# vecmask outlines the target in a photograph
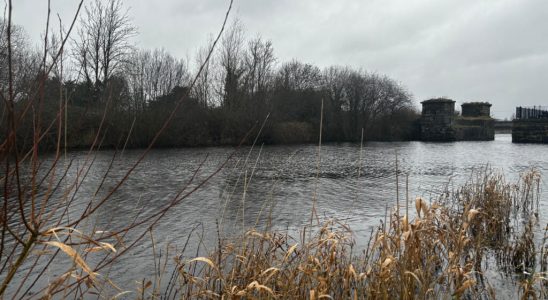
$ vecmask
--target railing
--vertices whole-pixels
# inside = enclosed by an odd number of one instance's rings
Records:
[[[518,119],[548,119],[548,107],[539,106],[527,107],[521,107],[521,106],[516,108],[516,113],[515,118]]]

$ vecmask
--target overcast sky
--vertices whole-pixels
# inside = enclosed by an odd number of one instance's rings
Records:
[[[548,105],[548,0],[354,0],[235,0],[232,17],[238,18],[245,27],[248,36],[260,35],[273,42],[275,53],[281,62],[295,58],[318,66],[347,65],[389,75],[407,87],[413,95],[417,104],[427,98],[445,96],[456,100],[458,104],[467,101],[488,101],[493,104],[492,115],[500,118],[511,117],[516,105]],[[140,32],[135,41],[137,46],[150,48],[163,47],[176,56],[193,57],[198,47],[205,45],[210,35],[218,31],[228,4],[227,0],[125,0],[130,16]],[[44,27],[46,15],[46,0],[15,0],[14,5],[14,22],[23,26],[32,39],[38,39]],[[52,14],[60,14],[65,23],[69,23],[79,0],[52,0]]]

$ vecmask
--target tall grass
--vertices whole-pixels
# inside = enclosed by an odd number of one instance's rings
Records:
[[[494,299],[509,291],[497,291],[490,286],[487,268],[495,268],[509,280],[516,282],[514,293],[525,299],[541,299],[547,297],[546,264],[546,235],[535,248],[534,230],[538,207],[539,174],[535,171],[524,174],[518,183],[507,183],[502,175],[487,170],[477,174],[470,183],[429,203],[420,197],[412,204],[406,203],[405,212],[410,205],[415,207],[413,217],[394,208],[387,217],[386,224],[382,223],[372,232],[367,249],[356,249],[352,229],[337,220],[328,220],[320,226],[303,229],[301,236],[294,238],[283,232],[250,230],[235,239],[219,241],[219,247],[208,256],[188,260],[176,259],[177,267],[169,288],[182,298],[261,299]],[[307,231],[314,231],[308,236]]]

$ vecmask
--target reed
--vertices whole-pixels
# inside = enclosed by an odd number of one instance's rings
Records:
[[[415,216],[400,215],[396,208],[390,211],[386,224],[381,224],[372,233],[368,247],[358,252],[354,245],[354,235],[350,227],[335,220],[328,220],[319,227],[303,229],[302,237],[294,238],[283,232],[249,230],[241,236],[220,242],[219,247],[208,256],[188,260],[176,259],[176,279],[169,288],[180,291],[181,298],[265,299],[494,299],[498,296],[485,275],[486,268],[497,268],[506,278],[515,278],[517,295],[525,299],[546,297],[546,236],[535,246],[534,230],[537,211],[539,175],[536,171],[527,172],[517,184],[507,183],[502,175],[485,169],[466,185],[429,203],[420,197],[415,200]],[[305,239],[307,229],[311,234]]]

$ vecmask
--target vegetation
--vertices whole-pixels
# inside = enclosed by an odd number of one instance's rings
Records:
[[[102,147],[146,147],[157,131],[162,127],[165,114],[174,111],[174,118],[155,145],[161,147],[237,144],[248,130],[270,116],[259,140],[266,143],[287,143],[310,142],[312,137],[318,135],[310,128],[318,128],[322,103],[324,108],[324,141],[359,141],[361,129],[365,129],[365,140],[404,140],[415,138],[417,114],[410,94],[401,84],[385,76],[347,67],[334,66],[322,69],[296,60],[281,62],[277,59],[271,42],[259,36],[247,38],[242,24],[235,20],[221,38],[218,49],[208,58],[209,46],[197,52],[194,63],[174,57],[164,49],[138,49],[131,41],[138,33],[120,0],[94,0],[84,7],[76,22],[72,38],[62,44],[67,28],[48,29],[43,50],[34,50],[22,27],[12,25],[12,69],[14,76],[14,112],[22,118],[17,140],[21,148],[31,144],[34,125],[47,130],[42,148],[55,149],[58,134],[67,148],[88,147],[93,144],[95,134],[101,136]],[[2,69],[7,71],[7,21],[0,19],[1,37]],[[58,131],[50,128],[60,110],[65,114],[66,130]],[[2,116],[0,123],[2,128],[7,128],[6,101],[1,101]],[[0,83],[0,89],[7,92],[8,80],[4,71]],[[28,109],[40,112],[40,118],[34,120]],[[188,94],[180,108],[177,99]],[[191,82],[203,64],[195,85]],[[297,125],[299,133],[290,132]],[[6,138],[4,129],[0,134],[0,138]],[[38,91],[41,102],[36,101]]]
[[[413,214],[408,202],[396,205],[372,234],[366,250],[355,249],[351,229],[334,219],[317,226],[304,228],[301,237],[293,238],[283,232],[250,230],[237,239],[219,242],[219,248],[209,256],[185,260],[178,259],[170,285],[167,289],[182,298],[200,298],[323,299],[492,299],[502,295],[491,287],[485,271],[489,268],[496,268],[510,281],[517,281],[515,293],[523,299],[540,299],[548,296],[546,234],[536,249],[533,229],[538,209],[538,172],[532,171],[524,175],[518,184],[507,184],[501,175],[488,171],[477,175],[472,182],[429,203],[420,197],[415,200]],[[159,296],[161,291],[151,289],[147,295],[153,298]]]
[[[28,51],[20,37],[21,29],[11,24],[12,6],[8,0],[7,19],[0,24],[2,73],[0,84],[3,134],[0,147],[2,194],[0,216],[0,298],[122,297],[128,292],[116,285],[116,278],[108,277],[108,270],[146,238],[165,214],[193,194],[225,167],[231,156],[207,176],[197,176],[204,162],[199,163],[192,177],[176,195],[147,214],[137,212],[133,221],[122,228],[98,228],[95,219],[100,210],[130,177],[153,146],[160,145],[190,145],[244,142],[252,134],[266,141],[294,142],[313,139],[311,131],[319,127],[326,140],[353,139],[358,128],[365,128],[366,137],[401,137],[409,134],[414,115],[408,93],[392,80],[385,77],[334,67],[322,71],[313,66],[294,61],[275,69],[270,44],[260,39],[252,40],[245,52],[240,32],[235,25],[223,36],[231,5],[219,33],[208,48],[200,52],[198,71],[191,75],[184,72],[184,64],[161,50],[140,52],[128,51],[128,38],[134,31],[118,0],[111,0],[106,6],[96,2],[85,8],[84,19],[87,25],[79,28],[72,55],[80,71],[74,79],[66,80],[64,48],[74,27],[62,28],[56,38],[50,29],[49,14],[42,52]],[[419,197],[415,202],[416,216],[409,212],[409,203],[396,203],[381,225],[371,235],[371,242],[363,252],[354,248],[352,229],[334,219],[321,225],[313,209],[310,223],[298,239],[270,229],[260,231],[250,228],[244,235],[229,240],[219,239],[218,248],[208,256],[187,260],[177,255],[170,279],[167,261],[156,265],[156,278],[146,281],[130,295],[142,298],[382,298],[495,297],[484,273],[492,253],[502,274],[518,274],[520,294],[525,297],[546,297],[546,234],[542,242],[535,238],[535,218],[538,214],[539,176],[536,172],[527,173],[517,185],[507,184],[501,176],[487,172],[479,175],[474,182],[429,203]],[[87,187],[95,192],[82,203],[76,199],[95,160],[96,148],[103,146],[146,146],[141,155],[117,182],[105,182],[111,169],[116,167],[114,157],[97,187]],[[87,147],[90,151],[78,165],[63,157],[63,150],[75,146]],[[43,149],[53,149],[54,153],[47,163],[42,158]],[[120,57],[135,57],[141,64],[128,64]],[[249,131],[260,118],[270,121]],[[59,274],[49,273],[52,267],[63,269]],[[141,68],[142,72],[126,72],[127,68]],[[154,247],[154,262],[162,259]],[[81,2],[72,24],[78,21]],[[396,117],[409,122],[394,122]]]

